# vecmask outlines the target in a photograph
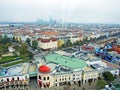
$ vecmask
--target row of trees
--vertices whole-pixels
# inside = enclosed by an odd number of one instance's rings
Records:
[[[26,41],[27,45],[31,46],[34,50],[35,49],[38,47],[38,43],[37,40],[30,40],[30,38],[26,38]],[[19,37],[13,37],[12,40],[12,42],[22,43],[21,38]]]
[[[94,39],[92,38],[88,39],[87,37],[82,40],[77,41],[73,43],[72,43],[70,39],[69,39],[64,43],[60,41],[58,41],[58,46],[59,48],[63,47],[64,48],[73,46],[77,46],[80,45],[80,46],[87,43],[92,42],[96,41],[95,40],[95,37]]]
[[[36,49],[38,46],[38,42],[36,40],[32,40],[31,42],[30,38],[27,38],[26,41],[26,43],[34,49]]]
[[[7,35],[3,35],[5,36],[0,36],[0,56],[8,51],[8,47],[11,46],[10,38],[7,37]]]
[[[114,81],[115,78],[114,77],[112,73],[110,72],[104,72],[103,74],[103,78],[99,78],[97,82],[97,89],[102,89],[106,86],[105,85],[109,84],[108,85],[113,81]]]
[[[15,51],[13,52],[15,56],[20,56],[23,60],[27,60],[28,57],[31,58],[33,57],[33,54],[29,52],[28,52],[27,48],[27,44],[23,43],[20,44],[22,45],[17,46],[19,45],[14,45]]]

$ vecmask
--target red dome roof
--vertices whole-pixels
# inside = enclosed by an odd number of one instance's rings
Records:
[[[43,73],[47,73],[51,71],[49,67],[44,65],[43,65],[39,67],[39,72]]]

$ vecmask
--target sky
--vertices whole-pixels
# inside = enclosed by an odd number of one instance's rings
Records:
[[[49,20],[50,16],[54,19],[55,19],[59,21],[66,22],[70,22],[87,23],[120,23],[120,0],[0,0],[0,21],[4,21],[21,22],[30,22],[35,21],[38,19]]]

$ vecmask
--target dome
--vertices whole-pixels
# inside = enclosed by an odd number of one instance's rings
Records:
[[[39,67],[39,72],[43,73],[47,73],[51,71],[49,67],[44,65],[43,65]]]

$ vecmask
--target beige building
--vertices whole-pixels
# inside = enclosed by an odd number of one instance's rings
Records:
[[[58,47],[57,43],[57,39],[55,38],[39,38],[38,41],[38,45],[41,49],[45,50],[57,48]]]
[[[88,67],[85,69],[84,69],[82,77],[83,83],[83,84],[87,83],[91,83],[97,81],[97,80],[99,76],[99,72],[96,70],[92,69]]]

